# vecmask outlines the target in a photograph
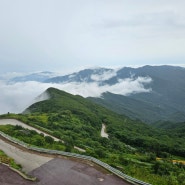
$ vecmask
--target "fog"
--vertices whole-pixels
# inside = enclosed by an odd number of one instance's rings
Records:
[[[75,83],[77,82],[61,84],[43,83],[32,81],[15,83],[11,84],[4,81],[0,81],[0,89],[1,87],[0,96],[0,115],[8,112],[15,113],[20,113],[26,109],[29,106],[37,101],[41,101],[48,98],[47,94],[42,94],[47,88],[52,87],[68,92],[75,95],[80,95],[84,97],[101,97],[101,94],[105,92],[110,92],[115,94],[119,94],[127,96],[133,93],[149,92],[153,89],[148,88],[147,90],[144,86],[146,84],[150,84],[153,80],[149,77],[139,77],[135,79],[134,78],[130,78],[119,80],[118,84],[112,85],[108,85],[98,86],[99,82],[87,83],[86,82],[80,83]],[[112,75],[108,74],[107,73],[107,77],[104,76],[105,80]],[[98,76],[94,76],[92,77],[98,80]]]

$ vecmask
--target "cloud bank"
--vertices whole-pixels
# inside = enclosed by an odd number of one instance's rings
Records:
[[[108,70],[110,71],[105,71],[101,74],[99,75],[95,74],[91,75],[91,79],[97,81],[101,81],[108,80],[117,75],[117,70]]]
[[[149,92],[152,90],[144,87],[145,84],[150,84],[153,80],[149,77],[139,77],[135,79],[134,78],[120,79],[118,83],[114,85],[109,85],[99,86],[98,82],[88,83],[85,82],[81,83],[77,83],[75,82],[71,83],[59,84],[43,83],[30,81],[28,82],[21,82],[12,84],[8,84],[4,81],[0,81],[0,89],[1,87],[0,96],[0,115],[8,112],[20,113],[26,108],[33,103],[37,101],[41,101],[48,98],[46,95],[40,96],[47,88],[52,87],[68,92],[75,95],[80,95],[84,97],[101,97],[101,94],[105,92],[110,92],[115,94],[119,94],[127,96],[133,93]],[[105,79],[110,77],[110,74],[104,74]]]

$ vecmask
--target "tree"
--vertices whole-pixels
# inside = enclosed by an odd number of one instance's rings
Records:
[[[43,146],[45,142],[44,138],[39,136],[40,135],[35,135],[37,136],[34,136],[33,140],[33,144],[37,146]]]
[[[45,142],[50,143],[48,144],[53,144],[54,143],[54,139],[53,138],[49,136],[45,136]]]
[[[104,149],[102,148],[99,148],[95,149],[95,153],[99,156],[98,157],[102,158],[106,157],[106,153]]]

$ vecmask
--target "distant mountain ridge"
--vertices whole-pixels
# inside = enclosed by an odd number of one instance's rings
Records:
[[[44,83],[69,84],[72,83],[85,83],[87,84],[96,83],[98,87],[108,87],[106,92],[105,90],[101,95],[101,97],[89,97],[89,99],[106,107],[120,114],[126,115],[130,117],[135,119],[139,119],[147,123],[153,123],[162,121],[181,122],[185,121],[185,68],[181,67],[169,66],[144,66],[138,68],[124,67],[116,70],[112,69],[103,68],[87,69],[67,75],[59,76],[55,76],[53,73],[47,72],[31,74],[24,77],[19,77],[12,79],[15,81],[26,81],[31,80],[38,81]],[[119,89],[114,93],[109,92],[108,88],[119,84],[123,80],[130,79],[129,83],[140,78],[151,79],[148,83],[143,82],[138,85],[146,91],[133,92],[124,96]],[[124,86],[121,88],[124,89]]]
[[[52,76],[56,76],[56,74],[52,72],[46,71],[42,71],[44,72],[37,72],[26,75],[22,75],[15,77],[11,79],[10,78],[10,82],[23,82],[32,81],[43,82],[49,78],[54,77]]]
[[[122,96],[109,93],[104,93],[101,98],[91,98],[91,100],[95,101],[100,104],[105,106],[119,113],[125,114],[131,117],[136,118],[148,123],[153,123],[159,121],[164,121],[181,122],[185,120],[185,80],[184,82],[185,76],[185,68],[169,66],[146,66],[138,68],[123,68],[117,72],[117,76],[109,80],[113,81],[117,81],[118,77],[121,78],[127,78],[130,74],[134,74],[134,77],[144,76],[148,76],[152,78],[152,83],[145,85],[151,87],[152,91],[148,93],[142,93],[132,94],[128,96]]]
[[[98,68],[94,69],[85,69],[78,72],[73,73],[68,75],[63,76],[59,76],[47,79],[47,80],[44,81],[47,83],[63,83],[78,82],[78,83],[83,82],[92,83],[90,82],[95,82],[99,81],[100,82],[104,80],[101,80],[101,78],[102,76],[102,79],[106,79],[105,76],[106,74],[110,74],[108,75],[112,76],[110,75],[114,73],[114,71],[113,69],[101,68]],[[100,79],[96,79],[96,77],[93,78],[93,75],[99,75],[100,77]]]

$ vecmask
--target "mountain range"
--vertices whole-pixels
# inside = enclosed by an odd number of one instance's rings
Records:
[[[62,150],[75,153],[82,153],[73,146],[83,149],[83,154],[97,158],[120,170],[126,174],[154,185],[184,184],[185,177],[184,172],[185,168],[184,164],[185,154],[185,93],[185,68],[169,66],[145,66],[138,68],[121,68],[116,70],[103,68],[87,69],[68,75],[52,77],[54,73],[47,72],[31,74],[10,80],[11,83],[22,82],[21,85],[28,84],[30,80],[38,83],[30,83],[49,87],[41,94],[37,98],[37,102],[32,104],[19,114],[9,114],[0,115],[0,118],[14,118],[46,132],[62,140],[64,142],[54,143],[49,145],[45,143],[46,146],[52,149]],[[100,91],[99,96],[88,96],[84,97],[77,93],[75,95],[53,87],[63,87],[67,86],[73,88],[76,84],[84,90],[88,87],[93,91]],[[22,127],[19,133],[16,126],[11,128],[10,125],[5,125],[0,128],[10,134],[30,142],[30,131],[23,132]],[[43,144],[40,134],[31,139],[35,145],[39,147]],[[102,127],[109,138],[103,137],[101,133]],[[39,77],[44,75],[44,79]]]
[[[47,71],[44,71],[40,72],[36,72],[24,75],[20,75],[12,78],[8,81],[13,83],[20,82],[35,81],[39,82],[43,82],[47,80],[49,78],[51,78],[55,76],[57,74],[52,72]]]
[[[185,68],[172,66],[145,66],[137,68],[125,67],[116,70],[114,69],[101,68],[87,69],[67,75],[59,76],[55,76],[54,73],[50,72],[35,73],[20,77],[13,78],[12,81],[16,82],[29,81],[36,81],[44,83],[63,84],[69,84],[74,83],[79,84],[83,83],[90,84],[96,84],[99,89],[105,89],[101,92],[101,96],[92,97],[90,94],[88,98],[93,101],[120,114],[126,115],[133,119],[139,119],[146,123],[154,123],[166,121],[173,122],[181,122],[185,121]]]

